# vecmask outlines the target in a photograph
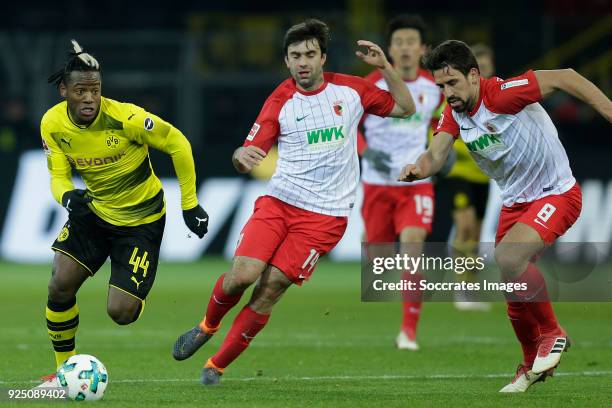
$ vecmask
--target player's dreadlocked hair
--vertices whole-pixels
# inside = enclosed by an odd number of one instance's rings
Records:
[[[62,83],[66,84],[68,78],[71,72],[76,71],[80,71],[84,72],[91,71],[96,71],[102,73],[99,63],[93,56],[85,52],[82,47],[78,44],[76,40],[72,39],[71,41],[72,45],[72,49],[69,53],[69,57],[64,66],[53,74],[48,79],[48,83],[52,83],[58,88]]]
[[[474,55],[466,43],[456,40],[447,40],[436,47],[424,57],[424,65],[426,69],[432,72],[446,67],[450,67],[459,71],[466,77],[472,68],[480,69]]]
[[[290,27],[286,33],[284,39],[284,49],[285,55],[287,54],[288,46],[295,43],[299,43],[307,40],[316,39],[320,47],[322,54],[326,54],[327,50],[327,42],[330,37],[330,30],[327,24],[317,19],[308,19],[303,22]]]

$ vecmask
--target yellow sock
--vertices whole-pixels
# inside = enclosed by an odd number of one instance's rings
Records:
[[[54,352],[55,356],[56,364],[56,369],[59,369],[64,361],[65,361],[72,356],[76,354],[76,351],[73,349],[72,351],[66,352],[60,352],[56,351]]]
[[[75,336],[79,322],[79,310],[75,300],[66,304],[59,304],[55,302],[49,301],[46,308],[46,316],[48,333],[54,349],[56,362],[56,367],[59,368],[64,361],[71,356],[76,354],[75,347]]]

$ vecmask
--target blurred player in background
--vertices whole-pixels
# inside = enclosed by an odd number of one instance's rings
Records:
[[[279,85],[266,101],[243,146],[236,149],[232,158],[235,168],[241,173],[247,173],[260,163],[276,140],[279,154],[276,171],[268,185],[268,194],[257,199],[253,215],[242,230],[231,271],[220,276],[214,288],[203,320],[194,328],[180,336],[174,346],[173,355],[178,361],[188,358],[219,329],[223,316],[238,303],[245,290],[257,281],[250,300],[236,317],[218,352],[206,362],[201,379],[203,384],[217,384],[225,368],[240,355],[268,321],[273,306],[292,284],[300,285],[312,275],[319,257],[330,251],[343,236],[355,199],[359,176],[357,148],[357,127],[363,114],[370,113],[382,116],[406,117],[414,113],[414,103],[408,90],[379,47],[368,41],[358,41],[358,45],[367,49],[367,55],[358,50],[357,56],[367,63],[378,68],[389,85],[389,91],[382,90],[362,78],[334,73],[322,73],[327,54],[328,26],[320,21],[311,19],[289,28],[284,39],[285,62],[292,76]]]
[[[208,216],[198,203],[194,162],[189,141],[177,128],[133,104],[118,102],[101,96],[102,80],[101,68],[97,60],[72,40],[73,48],[64,66],[49,78],[64,100],[47,111],[41,121],[42,143],[47,159],[53,197],[68,211],[69,218],[52,246],[55,253],[46,309],[47,328],[55,353],[56,367],[75,353],[75,336],[79,323],[79,311],[75,295],[85,280],[96,273],[110,255],[111,261],[111,275],[109,284],[107,312],[117,324],[126,325],[136,321],[143,312],[146,298],[154,282],[164,227],[166,206],[161,183],[153,171],[148,152],[149,146],[171,155],[181,188],[183,216],[187,227],[201,238],[207,233]],[[72,179],[72,167],[82,177],[87,189],[75,189]],[[56,386],[55,374],[44,378],[46,386]]]
[[[512,382],[502,388],[500,392],[525,392],[534,382],[545,380],[559,363],[562,353],[569,345],[567,334],[558,323],[547,293],[545,281],[534,262],[536,256],[570,228],[579,216],[582,204],[580,188],[572,174],[567,155],[558,137],[556,128],[547,113],[538,102],[556,90],[562,90],[590,105],[608,121],[612,123],[612,102],[592,83],[571,69],[528,72],[509,80],[481,78],[475,57],[467,45],[461,41],[450,40],[439,45],[426,57],[425,65],[433,74],[436,83],[443,91],[448,103],[438,125],[437,133],[427,151],[416,162],[405,167],[399,179],[409,181],[430,177],[443,165],[456,138],[461,136],[479,167],[500,185],[504,206],[501,211],[496,238],[495,260],[506,282],[526,284],[526,290],[514,292],[508,300],[508,316],[523,350],[523,359]]]
[[[416,181],[408,185],[397,180],[403,166],[416,160],[426,149],[429,132],[434,115],[444,100],[430,73],[421,68],[421,60],[426,50],[426,25],[420,16],[401,15],[391,20],[388,25],[386,35],[388,51],[393,67],[410,91],[416,106],[416,113],[408,118],[385,118],[375,115],[366,115],[363,122],[364,137],[360,139],[359,148],[362,158],[362,178],[364,193],[362,211],[367,243],[393,243],[398,239],[404,251],[415,257],[421,256],[424,241],[431,231],[434,212],[434,189],[430,178]],[[418,350],[416,332],[422,305],[420,294],[412,292],[403,302],[403,317],[400,331],[396,339],[396,346],[400,349]],[[388,86],[380,71],[376,70],[364,78],[386,91]],[[418,272],[411,274],[407,271],[402,278],[418,282],[422,277]]]
[[[495,75],[496,67],[495,69],[494,51],[487,45],[480,43],[472,45],[471,49],[474,55],[479,66],[480,76],[486,79],[493,77]]]
[[[466,145],[461,141],[457,141],[453,146],[455,151],[456,161],[446,178],[442,180],[440,187],[450,190],[452,197],[452,217],[454,228],[452,247],[456,256],[469,257],[474,257],[478,255],[481,228],[489,193],[489,179],[476,164],[472,158]],[[491,78],[495,72],[494,58],[493,51],[487,46],[483,44],[477,44],[471,47],[479,67],[481,78]],[[481,311],[490,311],[490,303],[484,302],[478,302],[470,292],[456,292],[455,306],[458,310]],[[467,270],[464,275],[457,275],[457,277],[468,281],[475,281],[474,271]]]

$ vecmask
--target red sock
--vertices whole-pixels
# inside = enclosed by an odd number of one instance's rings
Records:
[[[531,367],[536,356],[538,348],[538,340],[540,333],[538,322],[533,317],[523,302],[507,302],[507,313],[517,338],[521,344],[524,360],[523,364],[528,367]]]
[[[420,316],[422,304],[422,292],[417,289],[410,291],[404,291],[403,294],[404,301],[403,302],[403,316],[401,330],[406,333],[410,340],[414,340],[416,337],[416,332],[418,323]],[[414,282],[417,288],[418,286],[418,282],[424,277],[419,273],[411,274],[405,271],[402,275],[402,279],[410,282]]]
[[[538,324],[541,334],[546,335],[553,335],[562,333],[562,329],[559,326],[548,295],[545,280],[535,264],[530,262],[527,268],[515,282],[527,283],[527,291],[523,291],[517,294],[525,300],[524,304]]]
[[[213,332],[217,330],[220,325],[222,319],[239,301],[242,295],[242,293],[233,296],[229,296],[224,293],[222,286],[225,275],[224,273],[218,278],[209,301],[206,313],[204,319],[200,324],[201,329],[208,332]]]
[[[216,366],[223,369],[233,362],[248,346],[250,342],[265,325],[269,321],[270,314],[260,314],[253,311],[247,304],[236,317],[230,330],[224,340],[219,350],[211,359],[212,363]]]

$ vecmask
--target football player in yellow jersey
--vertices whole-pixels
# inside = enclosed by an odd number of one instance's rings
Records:
[[[207,231],[208,215],[198,203],[194,162],[190,144],[184,135],[172,125],[132,104],[118,102],[101,96],[101,70],[98,61],[86,52],[73,39],[73,49],[64,67],[50,77],[48,81],[55,84],[64,100],[47,111],[41,120],[41,134],[51,180],[52,195],[70,214],[52,247],[55,252],[52,274],[49,284],[46,317],[48,332],[52,342],[58,367],[75,352],[75,335],[79,321],[76,293],[84,281],[95,274],[110,255],[111,273],[108,295],[107,312],[116,323],[124,325],[134,322],[142,313],[146,297],[154,282],[165,221],[165,201],[161,183],[153,171],[147,148],[152,147],[171,155],[181,189],[183,217],[188,228],[201,239]],[[85,190],[75,189],[72,180],[72,168],[80,175],[86,186]],[[56,386],[56,379],[52,375],[44,378],[43,386]]]

